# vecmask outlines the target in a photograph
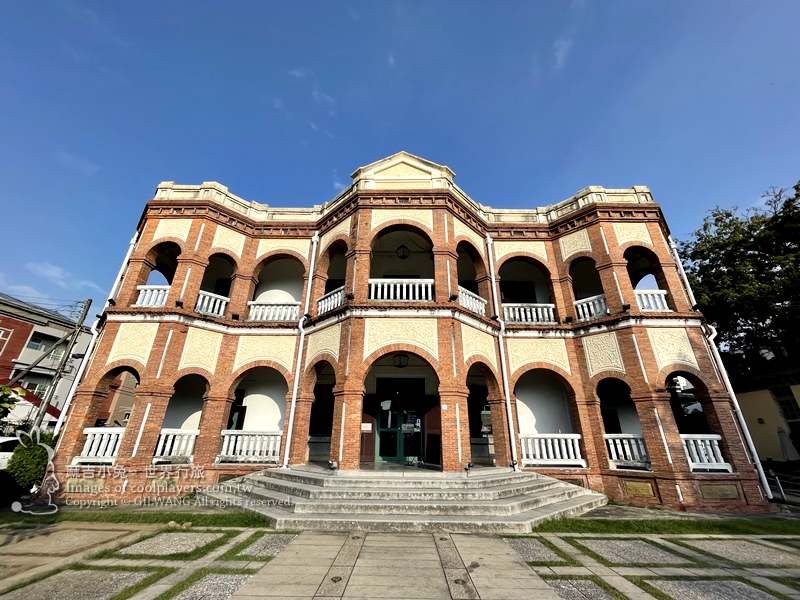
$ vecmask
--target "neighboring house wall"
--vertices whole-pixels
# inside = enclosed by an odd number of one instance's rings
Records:
[[[761,460],[784,461],[777,428],[781,428],[789,435],[793,435],[795,446],[800,435],[800,424],[797,420],[800,415],[797,407],[800,402],[800,385],[794,385],[759,390],[736,394]],[[782,395],[788,391],[791,393],[795,401],[793,405],[790,397]],[[783,399],[786,406],[782,408],[776,397]]]

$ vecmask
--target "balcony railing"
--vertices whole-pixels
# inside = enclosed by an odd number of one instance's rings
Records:
[[[459,287],[459,304],[468,310],[482,316],[486,316],[486,310],[487,300],[476,294],[460,286]]]
[[[162,429],[158,441],[154,455],[155,458],[162,458],[166,459],[177,458],[189,458],[192,456],[196,439],[199,434],[199,430],[179,429]]]
[[[604,294],[594,296],[579,300],[574,303],[576,309],[578,321],[585,321],[593,319],[600,318],[609,314],[607,302]]]
[[[199,313],[216,317],[224,317],[229,298],[211,293],[200,290],[195,310]]]
[[[221,434],[223,439],[222,451],[215,462],[221,463],[240,462],[263,463],[277,463],[280,459],[280,455],[282,432],[245,431],[237,430],[223,430]]]
[[[248,303],[249,310],[248,317],[248,321],[267,322],[277,322],[296,321],[299,319],[300,307],[300,302],[282,303],[276,303],[252,301]]]
[[[611,467],[615,469],[625,468],[644,469],[650,470],[651,466],[643,435],[629,434],[604,434],[608,451]]]
[[[327,293],[317,300],[317,314],[320,315],[330,311],[344,304],[344,285]]]
[[[567,434],[560,433],[556,434],[519,434],[522,453],[522,466],[587,467],[586,461],[582,457],[580,447],[581,434]]]
[[[369,299],[379,301],[392,301],[407,302],[430,301],[434,300],[434,279],[369,279]]]
[[[693,472],[724,471],[729,472],[733,471],[732,466],[724,460],[718,443],[723,439],[719,435],[707,434],[700,435],[694,434],[681,434],[681,437],[690,467]]]
[[[556,305],[552,304],[503,303],[503,314],[505,322],[514,323],[555,323],[554,310]]]
[[[122,436],[125,431],[125,427],[94,427],[84,429],[84,434],[87,435],[84,447],[79,456],[74,462],[79,463],[111,463],[116,456],[118,451]]]
[[[671,310],[666,303],[666,298],[667,292],[662,290],[646,290],[642,291],[635,291],[635,296],[639,309],[643,311],[654,311],[667,312]]]
[[[137,300],[134,306],[139,307],[161,307],[165,306],[167,297],[170,287],[169,285],[164,286],[158,285],[143,285],[141,286],[136,286],[139,293]]]

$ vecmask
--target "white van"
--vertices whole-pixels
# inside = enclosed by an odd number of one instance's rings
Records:
[[[8,463],[15,449],[20,443],[17,437],[0,437],[0,470],[6,470]]]

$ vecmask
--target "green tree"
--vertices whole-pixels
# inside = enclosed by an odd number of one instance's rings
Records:
[[[57,439],[50,433],[40,431],[35,427],[30,434],[18,434],[21,443],[16,447],[8,463],[7,469],[9,473],[20,487],[28,489],[35,485],[40,485],[46,473],[48,463],[52,458]]]
[[[741,211],[736,207],[730,209],[714,208],[691,239],[680,243],[681,254],[688,262],[686,269],[700,309],[711,324],[719,330],[721,348],[730,353],[747,355],[770,352],[778,356],[793,356],[800,349],[800,197],[800,182],[791,190],[770,187],[762,196],[766,208]]]
[[[25,390],[20,387],[15,387],[3,384],[0,384],[0,419],[4,418],[14,407],[18,400],[25,395]]]

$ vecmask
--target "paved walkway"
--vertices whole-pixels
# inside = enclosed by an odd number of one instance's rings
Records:
[[[510,538],[488,535],[435,533],[427,534],[347,532],[335,533],[306,532],[296,535],[251,528],[190,528],[166,531],[156,526],[62,523],[31,528],[3,527],[0,532],[0,600],[50,600],[54,597],[111,600],[120,595],[139,600],[178,600],[375,598],[512,600],[530,598],[546,600],[646,600],[670,598],[677,600],[768,600],[778,598],[800,599],[800,536],[537,534]]]

